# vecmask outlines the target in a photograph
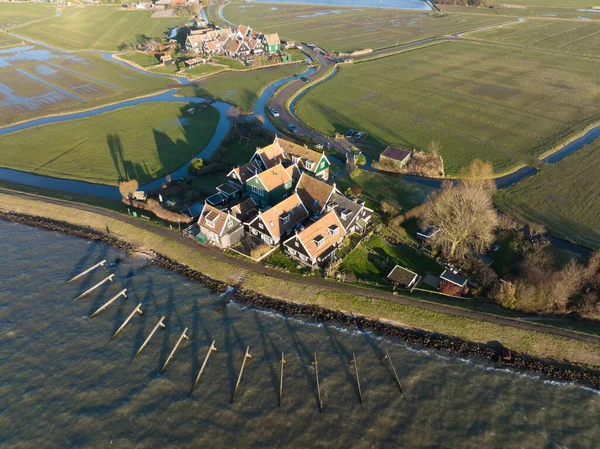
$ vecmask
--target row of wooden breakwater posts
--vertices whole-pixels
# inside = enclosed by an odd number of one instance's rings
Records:
[[[206,354],[200,369],[190,391],[190,397],[200,381],[212,353],[218,351],[213,340]],[[233,403],[240,386],[247,361],[252,358],[249,345],[247,346],[232,395],[231,402]],[[315,383],[319,410],[323,412],[323,404],[320,386],[317,356],[314,352],[312,364],[315,372]],[[162,373],[173,359],[176,351],[184,340],[191,340],[187,334],[187,326],[180,335],[160,371]],[[158,329],[167,327],[162,316],[139,348],[134,357],[140,354],[147,346]],[[123,289],[111,298],[89,316],[93,318],[106,309],[121,296],[127,299],[127,289]],[[363,404],[363,398],[360,380],[358,364],[355,354],[350,362],[354,369],[354,375],[359,401]],[[383,359],[388,362],[395,382],[401,395],[405,395],[398,375],[392,360],[386,348]],[[137,314],[143,314],[140,302],[128,316],[111,337],[112,341]],[[284,367],[287,362],[282,351],[280,360],[279,407],[282,403],[284,388]],[[78,296],[75,300],[81,299],[108,282],[114,282],[115,274],[111,274]],[[96,269],[101,267],[106,269],[106,260],[103,260],[75,276],[66,283],[70,283],[82,278]]]

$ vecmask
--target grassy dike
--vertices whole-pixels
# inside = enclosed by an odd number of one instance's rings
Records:
[[[379,320],[410,328],[417,328],[479,342],[498,341],[514,351],[524,352],[535,357],[591,366],[600,366],[600,346],[559,336],[450,315],[360,295],[351,295],[323,287],[292,281],[284,282],[264,274],[248,271],[231,263],[224,262],[181,242],[176,239],[161,235],[156,231],[141,228],[104,215],[102,209],[85,206],[87,211],[50,203],[43,197],[17,197],[0,192],[0,211],[22,213],[66,222],[104,232],[109,228],[112,236],[144,249],[151,249],[175,261],[186,265],[216,280],[232,284],[237,283],[245,277],[241,287],[270,297],[299,304],[313,305]]]

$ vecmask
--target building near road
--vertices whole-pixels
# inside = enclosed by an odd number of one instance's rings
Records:
[[[247,224],[251,234],[261,239],[268,244],[273,246],[279,244],[282,238],[286,237],[306,219],[310,215],[297,194],[294,194],[264,212],[259,212],[257,216]]]
[[[416,285],[419,278],[418,274],[415,273],[397,264],[388,275],[387,278],[391,282],[396,286],[404,288],[411,288]]]
[[[467,285],[468,279],[453,272],[446,269],[440,276],[440,291],[443,293],[454,296],[461,296],[466,293],[467,293],[468,289]]]
[[[406,166],[412,155],[412,150],[405,149],[392,146],[388,146],[380,155],[379,163],[382,165],[396,168],[400,169]]]
[[[244,228],[242,222],[228,212],[225,212],[214,207],[206,202],[198,220],[198,224],[201,234],[203,234],[208,242],[220,248],[227,248],[239,242],[244,235]]]
[[[246,183],[246,190],[255,203],[263,208],[273,206],[288,197],[293,188],[293,167],[285,168],[282,164],[278,164],[249,178]]]

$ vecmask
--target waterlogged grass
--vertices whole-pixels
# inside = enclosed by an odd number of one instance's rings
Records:
[[[446,15],[428,12],[389,9],[353,8],[307,5],[290,5],[278,4],[274,9],[272,4],[248,3],[232,3],[224,8],[224,16],[235,23],[245,23],[264,32],[278,32],[283,38],[313,43],[330,51],[345,52],[366,49],[375,49],[392,46],[407,42],[437,36],[449,35],[457,32],[503,22],[505,18],[481,15]]]
[[[569,136],[599,119],[600,88],[596,74],[600,72],[600,60],[595,60],[485,44],[461,42],[447,42],[398,55],[353,65],[343,65],[334,77],[311,90],[298,101],[295,109],[298,116],[308,124],[327,134],[342,133],[351,128],[363,130],[379,143],[424,149],[433,141],[439,141],[447,175],[454,175],[476,158],[491,162],[497,173],[510,171],[524,164],[534,163],[537,157]]]
[[[0,125],[2,126],[36,117],[92,108],[99,105],[144,95],[152,92],[167,88],[172,81],[138,72],[123,65],[105,59],[100,55],[87,52],[70,54],[53,53],[53,57],[43,60],[23,60],[11,59],[9,67],[0,68],[1,83],[11,90],[15,98],[10,97],[0,103]],[[32,76],[42,79],[46,84],[30,77]],[[32,58],[40,50],[34,49]],[[9,49],[4,55],[11,56]]]
[[[561,18],[567,18],[589,20],[597,19],[596,13],[588,11],[582,11],[583,7],[567,4],[565,5],[563,1],[561,5],[555,6],[538,6],[514,5],[508,6],[504,3],[498,4],[493,8],[477,8],[456,6],[440,5],[443,11],[449,13],[456,13],[474,15],[490,15],[498,17],[516,18],[521,17]],[[545,3],[551,3],[556,4],[556,2],[542,2]]]
[[[596,248],[600,245],[600,173],[600,139],[558,162],[544,167],[536,174],[507,189],[498,192],[497,201],[500,208],[518,216],[538,222],[544,223],[553,234],[574,242]]]
[[[48,4],[28,2],[19,3],[7,2],[2,2],[0,6],[0,29],[20,25],[29,21],[47,18],[56,15],[56,6]]]
[[[160,38],[165,37],[170,28],[185,24],[189,18],[177,16],[169,18],[151,18],[152,10],[125,10],[119,6],[70,6],[62,9],[60,15],[45,21],[41,24],[36,23],[19,28],[18,34],[53,45],[70,50],[92,49],[110,51],[117,51],[121,45],[135,45],[140,35]]]
[[[522,22],[499,28],[492,29],[471,34],[469,37],[503,43],[564,52],[576,54],[586,54],[600,56],[600,21],[568,21],[533,19],[528,19]],[[600,20],[600,9],[597,16]]]
[[[273,282],[273,278],[252,272],[243,283],[243,287],[280,299],[308,304],[316,304],[329,308],[363,315],[369,317],[390,320],[403,325],[442,333],[476,341],[485,341],[497,340],[513,350],[525,351],[534,356],[547,357],[592,365],[600,365],[600,347],[579,341],[537,332],[521,330],[516,328],[433,312],[413,306],[406,306],[368,296],[368,291],[363,295],[351,295],[333,290],[322,286],[301,284],[295,281]],[[151,248],[160,253],[218,280],[232,284],[238,283],[245,270],[234,265],[208,256],[193,246],[188,246],[178,241],[104,215],[101,208],[97,212],[83,211],[49,203],[42,198],[18,198],[0,193],[0,210],[26,213],[61,220],[102,231],[109,227],[112,236],[146,248]]]
[[[246,112],[252,111],[254,104],[260,95],[268,85],[278,80],[286,78],[304,72],[305,70],[304,66],[299,64],[289,64],[268,68],[243,71],[229,71],[216,75],[210,77],[195,86],[189,86],[181,90],[181,95],[190,96],[196,95],[207,98],[215,97],[225,102],[238,106]]]
[[[175,170],[204,148],[214,133],[219,117],[218,111],[213,108],[200,109],[196,115],[188,116],[183,112],[188,107],[173,103],[147,103],[83,119],[42,126],[12,133],[0,137],[0,166],[43,175],[114,185],[123,179],[136,179],[142,184]]]

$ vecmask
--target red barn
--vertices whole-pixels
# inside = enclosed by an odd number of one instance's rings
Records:
[[[440,291],[446,294],[456,296],[460,296],[468,291],[467,285],[468,279],[463,277],[448,270],[445,270],[440,276]]]

